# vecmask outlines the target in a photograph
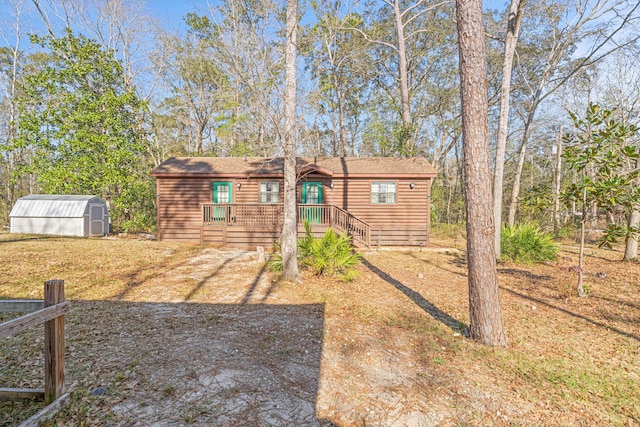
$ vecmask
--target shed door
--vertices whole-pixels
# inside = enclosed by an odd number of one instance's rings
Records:
[[[100,205],[90,205],[90,230],[89,234],[92,236],[101,236],[105,235],[105,231],[104,216],[105,218],[104,206]]]
[[[322,203],[322,182],[303,182],[301,190],[301,200],[303,205],[318,205]],[[321,223],[322,215],[322,207],[318,206],[313,207],[306,207],[301,210],[302,220],[306,220],[312,223]]]

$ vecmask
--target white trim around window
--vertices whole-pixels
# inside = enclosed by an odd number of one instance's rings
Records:
[[[261,181],[259,188],[259,203],[269,204],[280,203],[280,182],[276,181]]]
[[[393,204],[397,203],[397,183],[393,181],[381,181],[379,182],[371,182],[371,196],[370,200],[372,204]]]

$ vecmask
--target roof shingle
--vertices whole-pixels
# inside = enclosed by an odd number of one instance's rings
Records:
[[[283,175],[283,157],[272,158],[212,157],[178,157],[168,159],[151,171],[151,175],[155,177],[276,177]],[[404,176],[419,177],[436,177],[436,171],[426,159],[421,157],[405,158],[376,157],[372,158],[344,157],[329,157],[307,158],[298,157],[297,162],[298,170],[317,167],[318,172],[336,177],[358,177],[377,176],[400,177]]]

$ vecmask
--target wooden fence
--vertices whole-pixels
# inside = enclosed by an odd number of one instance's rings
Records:
[[[37,325],[44,324],[44,342],[45,380],[44,389],[18,389],[0,388],[0,399],[7,400],[38,398],[44,398],[45,403],[49,404],[62,396],[64,389],[65,368],[64,363],[65,342],[64,331],[64,316],[70,309],[69,302],[64,299],[64,280],[49,280],[44,283],[44,300],[6,300],[0,301],[0,312],[29,313],[22,316],[0,324],[0,339],[21,332]]]

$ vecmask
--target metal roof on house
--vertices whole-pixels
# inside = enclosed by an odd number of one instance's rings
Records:
[[[28,195],[18,199],[10,213],[10,217],[68,218],[83,217],[86,211],[87,205],[90,201],[95,202],[104,203],[101,199],[96,196],[88,195]]]
[[[335,177],[367,177],[371,176],[400,177],[435,177],[437,173],[431,164],[423,157],[403,158],[375,157],[370,158],[348,157],[328,157],[308,158],[297,157],[297,172],[314,171],[318,173]],[[263,177],[283,175],[283,157],[271,158],[213,157],[179,157],[168,159],[150,172],[153,177],[247,177],[256,176]]]

